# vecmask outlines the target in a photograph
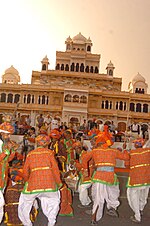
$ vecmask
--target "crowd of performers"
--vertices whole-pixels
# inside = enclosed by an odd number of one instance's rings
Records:
[[[97,131],[95,135],[90,134],[92,148],[89,151],[79,138],[73,139],[71,130],[67,129],[61,132],[56,129],[50,131],[50,134],[47,134],[45,129],[41,127],[39,133],[36,137],[31,132],[30,137],[27,137],[29,149],[25,149],[21,154],[18,150],[18,144],[10,139],[10,134],[13,134],[13,128],[9,122],[5,122],[0,125],[1,140],[0,157],[0,222],[4,221],[6,225],[13,226],[23,225],[26,226],[32,226],[37,216],[39,206],[41,206],[42,210],[48,221],[48,226],[52,226],[56,225],[57,215],[66,216],[73,216],[72,199],[72,193],[69,187],[69,180],[75,183],[75,191],[79,191],[79,197],[80,203],[79,208],[91,206],[92,210],[91,215],[91,225],[96,225],[103,215],[104,204],[106,201],[107,209],[106,213],[111,216],[118,217],[119,196],[120,192],[119,187],[119,182],[115,173],[116,159],[124,160],[125,165],[129,172],[127,187],[127,198],[130,206],[134,213],[130,220],[140,224],[144,208],[147,202],[150,185],[150,148],[143,148],[144,140],[140,138],[134,140],[134,149],[129,151],[124,147],[123,151],[118,148],[112,148],[113,142],[113,137],[106,124],[103,131]]]

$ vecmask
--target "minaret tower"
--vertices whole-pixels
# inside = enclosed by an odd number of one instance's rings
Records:
[[[114,75],[114,70],[115,68],[112,62],[110,61],[107,66],[106,68],[107,72],[107,75],[112,76]]]
[[[41,62],[42,64],[42,71],[46,71],[47,72],[48,71],[49,59],[47,57],[47,55],[46,55]]]

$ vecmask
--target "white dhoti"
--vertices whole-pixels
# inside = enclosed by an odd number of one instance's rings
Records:
[[[56,222],[56,218],[59,210],[60,198],[60,192],[58,191],[56,192],[47,192],[35,194],[23,194],[22,192],[19,201],[18,211],[18,215],[24,226],[32,226],[32,223],[29,216],[35,198],[39,198],[41,202],[41,206],[44,214],[48,219],[48,226],[54,226]]]
[[[5,201],[4,200],[3,193],[0,189],[0,223],[1,223],[3,218],[4,212],[4,207]]]
[[[120,203],[118,199],[120,193],[119,186],[120,185],[113,185],[111,186],[99,183],[94,183],[92,186],[92,193],[93,205],[92,214],[94,214],[97,209],[96,220],[97,221],[98,221],[102,218],[103,212],[103,207],[106,200],[108,210],[109,209],[112,208],[114,208],[116,210]]]
[[[141,216],[140,211],[143,211],[146,204],[147,203],[148,195],[150,187],[150,186],[140,186],[142,187],[127,188],[127,196],[128,202],[132,210],[134,211],[135,215],[134,215],[137,220],[140,221],[141,221]]]
[[[86,184],[80,184],[78,187],[79,195],[79,199],[82,205],[86,205],[85,206],[90,204],[91,203],[91,199],[89,197],[88,192],[88,188],[90,188],[91,184],[92,183],[88,183]]]

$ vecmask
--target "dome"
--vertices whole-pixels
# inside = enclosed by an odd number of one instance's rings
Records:
[[[76,37],[75,35],[72,40],[74,41],[72,42],[79,43],[85,43],[87,40],[81,33],[80,31],[78,35],[77,33]]]
[[[48,61],[49,60],[47,56],[47,54],[43,59],[42,61]]]
[[[110,61],[107,66],[108,67],[114,67],[113,63]]]
[[[13,66],[13,64],[11,67],[5,70],[5,74],[9,74],[8,73],[10,74],[19,75],[19,73]]]
[[[66,39],[67,42],[71,42],[72,40],[70,36]]]
[[[132,82],[144,82],[145,84],[145,79],[142,75],[138,73],[137,75],[133,77]]]

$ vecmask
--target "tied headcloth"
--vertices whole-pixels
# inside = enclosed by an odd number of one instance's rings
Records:
[[[144,144],[144,139],[140,138],[138,138],[132,142],[138,147],[141,148]]]
[[[88,133],[89,138],[91,139],[96,136],[98,135],[99,131],[98,129],[94,128],[92,128]]]
[[[43,146],[43,147],[48,145],[50,142],[50,137],[44,134],[39,134],[41,135],[38,135],[35,139],[38,145],[39,146]]]
[[[61,136],[58,130],[54,129],[52,130],[51,131],[49,135],[51,138],[59,139]]]
[[[45,126],[42,126],[40,129],[40,134],[44,134],[47,135],[47,131]]]
[[[63,134],[64,136],[64,137],[68,134],[72,135],[72,130],[70,129],[66,129],[68,130],[65,130]]]
[[[10,176],[11,180],[17,183],[24,181],[23,180],[23,169],[21,168],[13,168],[11,169],[10,170]]]
[[[95,137],[96,139],[96,144],[100,143],[104,149],[105,148],[106,148],[112,145],[113,143],[112,139],[112,135],[110,134],[108,130],[108,126],[106,125],[104,125],[104,131],[103,132],[99,132],[97,136]]]
[[[74,143],[72,147],[75,148],[82,147],[82,145],[80,141],[78,141]]]
[[[14,128],[9,122],[5,122],[0,125],[0,129],[6,131],[11,134],[15,133],[14,132]]]

